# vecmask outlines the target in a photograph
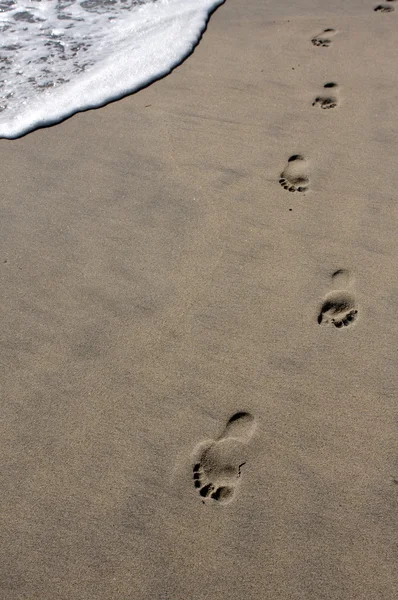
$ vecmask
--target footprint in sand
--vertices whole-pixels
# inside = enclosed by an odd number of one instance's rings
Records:
[[[307,175],[307,161],[302,155],[294,155],[289,158],[288,163],[280,176],[279,183],[285,189],[291,192],[304,192],[308,190],[309,186],[309,179]]]
[[[256,422],[253,416],[247,412],[237,412],[229,419],[223,432],[218,439],[200,444],[195,453],[196,457],[193,469],[194,484],[204,502],[210,502],[215,501],[221,504],[227,504],[234,498],[241,476],[241,469],[245,463],[244,458],[245,447],[252,436],[256,427]]]
[[[331,28],[327,28],[317,35],[312,38],[312,44],[316,46],[329,47],[332,42],[331,38],[338,32],[335,29]]]
[[[374,8],[375,13],[376,12],[383,12],[383,13],[387,12],[391,12],[395,10],[393,6],[389,5],[379,5]],[[387,2],[393,2],[396,0],[387,0]]]
[[[326,296],[321,307],[317,320],[319,325],[326,325],[331,324],[338,328],[348,327],[356,321],[358,315],[358,311],[354,295],[346,289],[350,286],[350,276],[348,270],[342,269],[335,272],[332,276],[334,290]]]
[[[323,109],[327,109],[334,108],[338,105],[338,87],[337,83],[331,82],[325,84],[324,87],[325,90],[329,90],[333,89],[332,93],[325,92],[322,96],[317,96],[312,104],[314,106],[319,106]]]

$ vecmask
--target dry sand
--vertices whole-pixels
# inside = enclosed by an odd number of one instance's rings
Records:
[[[398,1],[392,13],[374,12],[375,0],[298,0],[291,2],[228,0],[212,17],[206,34],[192,56],[169,76],[131,97],[14,141],[1,140],[1,235],[2,345],[0,598],[4,600],[383,600],[397,598],[398,446],[397,442],[398,172],[397,167]],[[278,183],[282,171],[289,187],[296,176],[308,192],[289,193]],[[328,46],[315,46],[310,40],[326,28],[334,28]],[[203,498],[194,484],[198,485],[223,487],[211,498]],[[338,105],[325,111],[320,104],[329,96]],[[339,310],[350,317],[339,329]],[[323,302],[328,312],[320,318]]]

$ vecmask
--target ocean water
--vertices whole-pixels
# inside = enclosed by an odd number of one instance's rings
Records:
[[[97,107],[134,91],[168,73],[188,55],[199,40],[210,14],[224,0],[0,0],[0,137],[9,138],[18,137],[38,127],[53,124],[79,111]]]

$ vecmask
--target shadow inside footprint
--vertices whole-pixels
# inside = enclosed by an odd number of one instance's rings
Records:
[[[328,109],[337,107],[338,101],[337,96],[331,95],[329,96],[325,94],[325,95],[317,97],[314,101],[312,105],[315,106],[319,106],[323,109]],[[331,82],[324,85],[325,89],[337,88],[338,87],[336,83]]]
[[[329,47],[332,42],[331,37],[335,35],[336,31],[336,30],[332,28],[328,28],[324,30],[319,34],[313,37],[311,41],[313,45],[323,47]]]
[[[354,297],[350,294],[343,292],[332,292],[324,301],[317,319],[319,325],[333,324],[337,328],[342,328],[353,324],[357,318],[358,312],[356,306]]]
[[[194,480],[195,487],[199,489],[199,493],[202,498],[206,498],[211,499],[217,501],[221,503],[226,503],[233,499],[232,498],[234,494],[234,487],[227,485],[219,485],[216,483],[208,483],[204,484],[202,479],[203,475],[201,471],[201,463],[197,463],[193,468]]]
[[[228,504],[234,497],[238,481],[241,475],[241,469],[245,462],[241,459],[246,444],[252,435],[256,425],[253,416],[246,412],[241,412],[233,415],[227,424],[222,434],[218,439],[200,446],[200,452],[193,467],[193,475],[194,485],[204,502],[208,500],[215,501],[221,504]]]
[[[383,5],[379,5],[374,8],[375,13],[376,12],[380,12],[384,13],[391,12],[395,10],[393,6]],[[390,1],[392,0],[388,0],[386,1]]]
[[[309,179],[306,173],[307,169],[307,161],[302,155],[294,155],[289,158],[287,165],[280,176],[279,182],[282,187],[290,192],[306,192],[309,187]]]

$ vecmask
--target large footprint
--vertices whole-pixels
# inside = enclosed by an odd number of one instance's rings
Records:
[[[319,106],[323,109],[327,109],[334,108],[338,105],[338,87],[337,83],[331,82],[324,84],[323,88],[327,90],[334,89],[333,93],[324,93],[322,96],[316,97],[312,105],[315,106]]]
[[[338,32],[335,29],[331,28],[327,28],[320,33],[313,37],[311,41],[313,45],[318,46],[325,47],[329,47],[332,42],[331,38]]]
[[[218,439],[200,444],[196,451],[196,458],[193,467],[193,477],[195,486],[198,490],[203,502],[212,501],[227,504],[234,498],[241,475],[241,468],[245,464],[244,457],[245,446],[252,436],[256,427],[256,422],[253,416],[247,412],[237,412],[229,419],[223,432]]]
[[[279,183],[285,189],[291,192],[304,192],[308,190],[309,186],[309,179],[307,175],[307,161],[302,155],[294,155],[289,158],[287,165],[280,176]]]
[[[350,285],[350,277],[347,270],[342,269],[335,272],[332,276],[334,290],[325,297],[318,316],[318,324],[323,325],[331,324],[338,328],[348,327],[356,321],[358,312],[354,295],[345,289]]]

